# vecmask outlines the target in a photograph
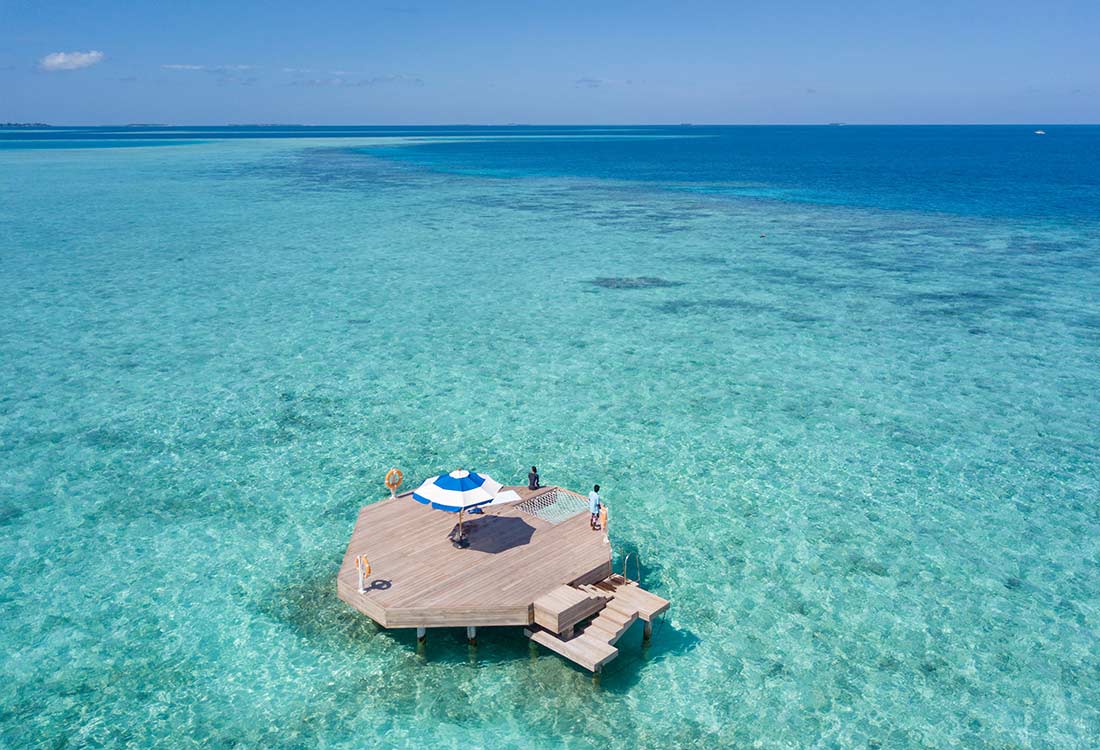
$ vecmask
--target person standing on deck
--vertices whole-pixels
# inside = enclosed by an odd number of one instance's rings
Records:
[[[597,530],[600,528],[599,523],[599,514],[601,506],[601,500],[599,494],[600,486],[597,484],[589,495],[590,525],[593,530]]]
[[[528,486],[529,490],[535,490],[540,488],[540,477],[536,466],[532,466],[528,476],[529,482]]]

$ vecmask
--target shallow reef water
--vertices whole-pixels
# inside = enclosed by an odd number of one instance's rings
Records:
[[[508,140],[508,133],[358,133],[263,136],[198,132],[189,144],[83,148],[81,139],[0,151],[0,747],[866,748],[1093,749],[1100,734],[1100,238],[1095,128],[1018,143],[1006,130],[885,132],[847,128],[792,140],[784,129],[687,138],[645,129]],[[471,652],[461,631],[432,631],[422,654],[410,632],[382,630],[336,599],[333,580],[359,507],[385,495],[381,477],[396,464],[410,481],[464,465],[519,484],[534,463],[546,481],[581,490],[598,481],[610,509],[616,569],[628,551],[640,558],[642,584],[674,602],[647,648],[636,625],[599,681],[547,651],[531,650],[518,629],[485,629]],[[904,172],[924,154],[933,167],[961,148],[971,149],[960,182],[937,191],[937,169]],[[864,178],[875,166],[895,157],[893,176]],[[769,171],[751,153],[781,153]]]

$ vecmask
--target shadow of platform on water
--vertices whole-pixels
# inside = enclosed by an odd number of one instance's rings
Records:
[[[614,660],[604,666],[600,674],[596,675],[567,659],[540,647],[540,655],[560,661],[562,668],[591,677],[593,685],[598,690],[615,693],[625,692],[639,682],[648,668],[666,659],[686,655],[700,643],[701,639],[689,630],[677,628],[661,617],[654,621],[653,635],[648,642],[643,640],[643,622],[639,620],[631,626],[615,644],[620,653]]]
[[[285,575],[270,583],[261,595],[248,594],[254,598],[254,607],[265,616],[291,629],[304,639],[317,642],[331,648],[352,648],[364,639],[384,631],[368,617],[354,610],[337,597],[335,568],[340,564],[338,560],[306,560]]]
[[[452,667],[463,665],[472,667],[505,665],[519,662],[529,657],[528,642],[519,626],[511,627],[478,627],[475,647],[467,644],[465,627],[428,628],[425,644],[418,643],[414,629],[379,630],[377,636],[392,641],[393,646],[415,654],[423,667],[442,666]]]
[[[675,628],[666,622],[655,622],[652,640],[643,643],[643,628],[640,620],[628,630],[616,644],[620,654],[603,668],[602,674],[597,677],[579,665],[525,638],[519,626],[478,628],[476,647],[467,644],[464,628],[436,628],[428,630],[426,643],[418,643],[414,629],[378,630],[376,636],[392,641],[395,647],[407,649],[416,654],[424,667],[465,665],[470,667],[504,665],[525,661],[549,661],[558,664],[560,669],[592,677],[602,690],[619,692],[627,690],[639,681],[648,667],[669,658],[686,655],[702,641],[689,630]]]

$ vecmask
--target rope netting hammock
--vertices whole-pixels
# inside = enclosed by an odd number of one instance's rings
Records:
[[[587,499],[577,494],[558,488],[554,488],[549,491],[519,503],[516,508],[525,513],[535,516],[552,524],[557,524],[568,519],[579,513],[587,511],[588,503]]]

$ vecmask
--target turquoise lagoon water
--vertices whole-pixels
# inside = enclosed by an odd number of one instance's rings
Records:
[[[1019,128],[89,129],[0,133],[0,747],[381,748],[1097,748],[1100,727],[1100,128]],[[465,465],[517,483],[536,462],[546,480],[579,489],[599,481],[611,509],[615,555],[640,554],[643,584],[674,601],[647,649],[636,625],[600,682],[548,652],[531,652],[518,629],[488,630],[470,653],[460,631],[434,631],[421,657],[409,632],[381,630],[336,599],[333,580],[358,508],[383,496],[382,475],[395,464],[413,479]]]

